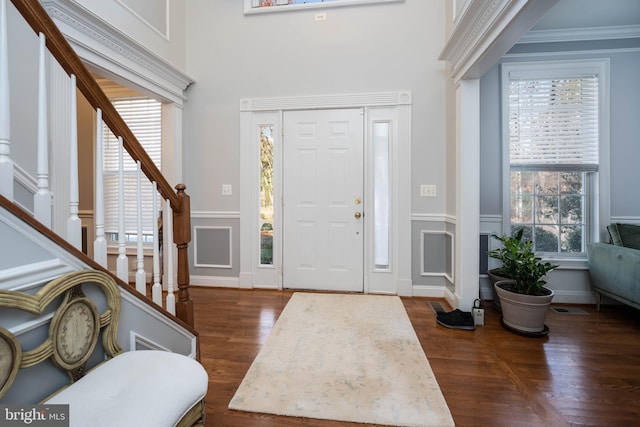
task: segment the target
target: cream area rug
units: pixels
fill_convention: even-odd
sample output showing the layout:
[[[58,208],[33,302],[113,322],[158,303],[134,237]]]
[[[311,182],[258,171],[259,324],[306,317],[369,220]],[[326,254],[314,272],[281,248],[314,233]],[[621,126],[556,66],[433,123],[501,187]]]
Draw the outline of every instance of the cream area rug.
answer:
[[[294,293],[229,404],[230,409],[292,416],[402,426],[454,426],[453,419],[399,296],[302,293]]]

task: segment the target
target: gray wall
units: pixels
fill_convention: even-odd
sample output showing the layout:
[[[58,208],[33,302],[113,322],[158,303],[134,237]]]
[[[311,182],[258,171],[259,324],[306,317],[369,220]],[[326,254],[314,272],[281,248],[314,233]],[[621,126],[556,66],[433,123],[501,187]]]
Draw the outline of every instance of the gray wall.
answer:
[[[640,169],[637,165],[640,154],[640,142],[638,138],[640,130],[640,81],[637,76],[640,65],[640,39],[601,42],[548,43],[517,45],[500,62],[517,62],[570,59],[608,58],[610,62],[610,205],[611,221],[640,223],[640,199],[637,195],[637,186],[640,181]],[[481,78],[481,170],[480,195],[481,231],[502,233],[502,167],[500,79],[499,65],[495,65]],[[556,292],[555,302],[593,302],[587,269],[558,268],[549,274],[549,284]],[[485,295],[490,293],[485,279],[481,279],[481,292]],[[602,233],[607,224],[599,224]],[[496,266],[491,259],[490,267]],[[490,244],[496,244],[492,238]]]
[[[521,55],[526,51],[538,51],[546,46],[526,45],[518,46],[510,52],[520,55],[509,55],[500,62],[518,62],[565,59],[610,58],[610,123],[611,217],[633,217],[640,220],[640,199],[637,195],[637,185],[640,180],[640,169],[637,164],[640,157],[640,83],[637,72],[640,68],[640,40],[636,40],[631,46],[625,41],[626,51],[615,51],[600,50],[596,52],[580,53],[580,50],[591,50],[593,46],[587,43],[550,44],[547,48],[553,48],[557,52],[566,52],[561,55],[553,54],[538,54],[534,56]],[[500,106],[500,79],[499,66],[496,65],[481,78],[481,215],[502,215],[501,173]]]
[[[7,2],[8,15],[7,19],[8,31],[9,64],[11,127],[11,156],[30,176],[35,177],[37,172],[36,154],[37,134],[37,115],[38,81],[38,38],[30,27],[24,21],[13,6],[11,2]]]
[[[232,196],[221,196],[220,184],[232,184],[234,189],[239,188],[239,100],[243,98],[411,90],[413,97],[413,212],[444,212],[445,177],[444,114],[442,106],[445,87],[445,64],[437,59],[444,42],[445,11],[443,2],[426,2],[413,0],[397,3],[326,9],[327,21],[315,22],[314,11],[303,11],[244,15],[242,2],[214,2],[203,0],[192,0],[187,5],[187,73],[197,81],[188,91],[189,99],[185,106],[185,179],[192,193],[192,209],[198,211],[239,211],[239,194],[236,190]],[[433,199],[419,198],[419,183],[438,184],[440,197]]]
[[[243,2],[192,0],[187,3],[186,72],[197,81],[189,88],[184,119],[184,178],[192,197],[192,210],[207,219],[193,218],[200,225],[220,226],[228,221],[216,218],[216,214],[238,213],[240,209],[240,143],[239,102],[244,98],[379,92],[409,90],[412,94],[412,213],[444,216],[450,190],[447,186],[446,113],[444,106],[446,83],[446,63],[437,59],[445,40],[446,2],[429,2],[412,0],[396,3],[324,9],[327,21],[316,22],[314,16],[317,10],[243,15]],[[228,276],[230,269],[192,268],[197,285],[198,276]],[[437,198],[426,198],[418,196],[420,184],[437,184]],[[221,195],[221,184],[232,184],[232,196]],[[236,273],[239,260],[234,254],[232,271]],[[233,236],[240,236],[235,222]],[[411,248],[403,248],[408,257]]]

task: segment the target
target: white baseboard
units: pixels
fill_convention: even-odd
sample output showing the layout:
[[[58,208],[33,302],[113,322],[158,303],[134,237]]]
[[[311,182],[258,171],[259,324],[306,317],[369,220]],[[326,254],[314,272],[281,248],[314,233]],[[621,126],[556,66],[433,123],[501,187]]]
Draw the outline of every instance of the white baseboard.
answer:
[[[240,281],[238,277],[232,277],[210,276],[198,276],[190,275],[190,286],[214,287],[233,288],[240,288]]]
[[[580,291],[581,292],[567,291],[556,291],[551,304],[557,303],[566,304],[595,304],[596,302],[594,293],[590,292],[586,292]]]
[[[417,297],[445,298],[445,293],[446,287],[441,286],[423,285],[413,285],[413,289],[412,296]]]

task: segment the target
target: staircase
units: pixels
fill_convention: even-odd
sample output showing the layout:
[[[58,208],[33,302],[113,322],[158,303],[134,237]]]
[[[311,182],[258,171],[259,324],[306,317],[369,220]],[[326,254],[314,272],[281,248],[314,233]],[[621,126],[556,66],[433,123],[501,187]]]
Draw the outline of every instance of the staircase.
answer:
[[[119,332],[121,343],[129,343],[125,350],[155,348],[178,352],[197,357],[197,334],[193,329],[193,303],[189,294],[188,246],[190,242],[190,200],[184,184],[171,185],[152,161],[132,132],[113,106],[94,77],[67,41],[38,0],[0,0],[0,289],[36,290],[50,280],[69,271],[87,268],[104,270],[116,277],[123,293],[123,322]],[[116,272],[108,270],[107,246],[104,234],[102,190],[100,186],[102,172],[101,165],[95,165],[96,187],[94,196],[95,224],[95,242],[84,242],[92,247],[93,259],[83,252],[83,232],[78,210],[78,146],[75,96],[78,90],[96,112],[96,129],[106,126],[120,139],[124,154],[139,164],[139,177],[152,183],[162,204],[163,229],[154,229],[153,256],[153,272],[144,272],[144,249],[141,243],[137,247],[135,285],[130,285],[128,266],[133,264],[127,257],[124,240],[120,239]],[[51,109],[71,106],[67,131],[70,137],[69,170],[55,169],[56,178],[69,182],[68,206],[62,206],[59,197],[51,191],[49,166],[53,164],[52,149],[49,136],[52,132],[48,119]],[[17,86],[11,82],[11,76],[21,71],[10,65],[16,53],[11,47],[16,11],[35,34],[35,52],[18,52],[19,56],[38,58],[35,69],[24,70],[24,74],[34,74],[33,97],[25,96],[23,101],[12,92]],[[69,80],[69,98],[57,105],[55,96],[46,92],[49,73],[65,73]],[[20,129],[20,134],[31,133],[36,141],[12,141],[12,114],[24,115],[25,109],[33,119],[33,129]],[[0,325],[28,335],[30,330],[37,329],[38,321],[15,318],[9,313],[0,313]],[[54,216],[64,211],[68,213],[64,232],[55,229]],[[158,237],[163,232],[174,245],[160,245]],[[35,177],[29,166],[32,162],[38,164]],[[164,259],[167,267],[161,272],[159,259]],[[25,151],[38,158],[25,159]],[[20,156],[13,156],[13,151],[18,151]],[[12,150],[19,144],[21,150]],[[34,104],[28,99],[38,99]],[[118,234],[124,236],[122,228]]]

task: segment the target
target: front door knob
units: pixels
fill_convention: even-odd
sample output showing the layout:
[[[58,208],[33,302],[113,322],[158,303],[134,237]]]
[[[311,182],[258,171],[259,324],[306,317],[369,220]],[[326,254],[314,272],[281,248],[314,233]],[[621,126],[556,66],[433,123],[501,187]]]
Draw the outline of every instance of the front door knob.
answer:
[[[362,215],[361,212],[356,212],[354,216],[355,216],[356,219],[360,219]]]

